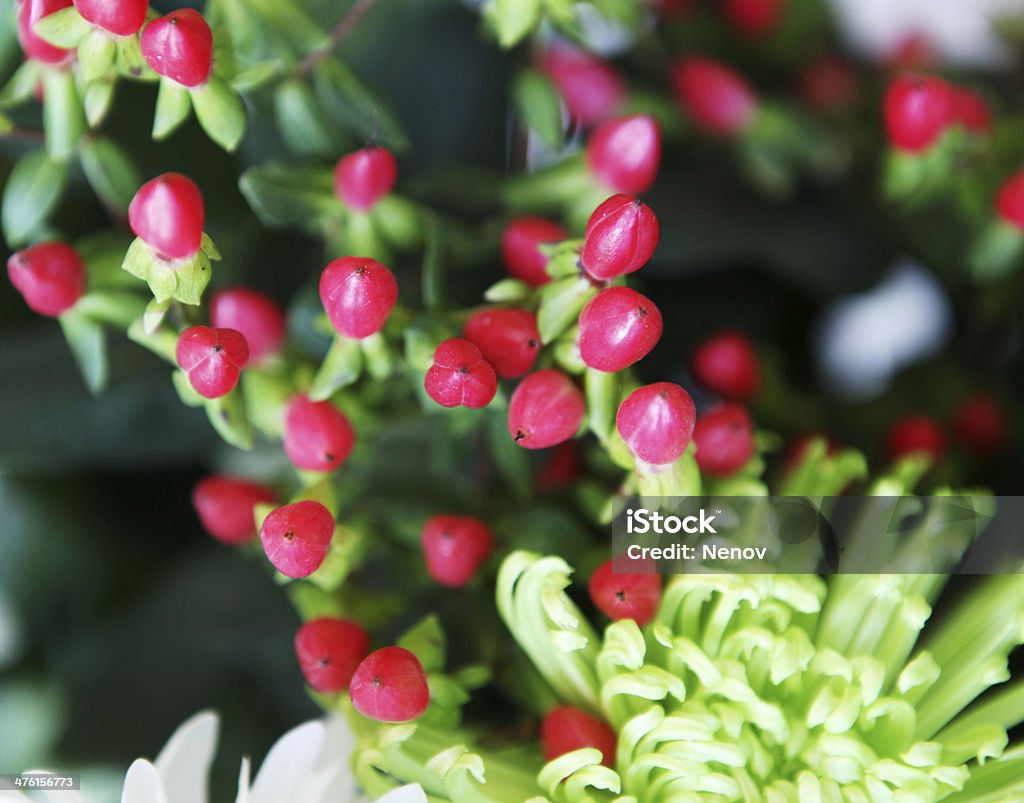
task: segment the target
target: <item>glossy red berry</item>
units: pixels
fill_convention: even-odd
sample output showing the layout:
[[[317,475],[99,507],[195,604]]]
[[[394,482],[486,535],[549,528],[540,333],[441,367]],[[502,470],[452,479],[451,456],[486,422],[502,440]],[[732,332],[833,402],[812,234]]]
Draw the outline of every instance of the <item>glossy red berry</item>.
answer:
[[[519,383],[510,400],[508,414],[508,430],[516,444],[529,449],[541,449],[556,445],[572,438],[582,425],[585,412],[585,404],[582,394],[568,377],[557,370],[547,369],[528,375]]]
[[[234,545],[245,543],[256,536],[256,525],[254,517],[255,505],[275,503],[275,497],[273,490],[264,485],[244,479],[227,476],[210,476],[201,480],[193,489],[192,502],[204,528],[211,536],[225,543]]]
[[[648,206],[633,196],[619,194],[610,197],[600,204],[591,216],[586,226],[584,243],[580,257],[581,264],[592,277],[602,281],[637,271],[647,263],[656,249],[659,238],[659,226],[657,218]]]
[[[971,451],[981,455],[987,455],[999,452],[1007,445],[1007,425],[1005,413],[1002,406],[997,400],[986,394],[976,393],[963,400],[957,408],[954,417],[954,431],[961,443]]]
[[[148,10],[148,0],[74,0],[74,4],[79,13],[85,20],[102,29],[117,36],[129,36],[138,32],[145,21]]]
[[[567,753],[584,748],[596,748],[601,752],[603,765],[614,768],[617,739],[615,731],[605,722],[581,710],[568,706],[560,706],[550,711],[544,718],[541,728],[541,737],[545,761],[549,762]]]
[[[694,430],[693,439],[697,447],[696,460],[701,470],[709,475],[722,477],[731,475],[743,468],[754,454],[755,450],[753,424],[746,410],[738,404],[726,403],[708,411],[698,418]]]
[[[278,351],[285,339],[286,325],[284,312],[274,299],[267,295],[252,289],[243,287],[233,287],[217,290],[211,298],[210,311],[211,322],[214,327],[234,329],[244,336],[248,344],[250,362],[255,364]]]
[[[885,127],[889,141],[894,148],[911,153],[921,152],[933,146],[958,117],[958,106],[955,93],[949,84],[938,78],[921,74],[904,74],[893,79],[886,90],[883,106]]]
[[[946,452],[946,437],[942,429],[934,419],[926,415],[912,415],[897,421],[890,429],[887,440],[887,450],[890,460],[896,460],[911,455],[917,454],[925,456],[934,461],[940,461]]]
[[[180,259],[194,256],[201,247],[204,222],[204,203],[198,187],[186,176],[176,173],[166,173],[142,185],[129,205],[129,222],[133,232],[155,251],[169,259]]]
[[[583,464],[576,444],[572,441],[567,441],[554,447],[547,456],[536,479],[536,491],[541,494],[551,492],[570,485],[582,474]]]
[[[8,273],[11,283],[21,294],[30,308],[41,315],[54,317],[73,307],[84,292],[86,283],[85,267],[76,250],[63,242],[45,242],[12,254],[7,263]]]
[[[445,408],[464,406],[470,408],[483,408],[494,398],[497,387],[497,379],[494,369],[484,358],[479,348],[469,340],[458,338],[451,338],[440,343],[435,351],[432,364],[425,375],[425,389],[430,398]]]
[[[34,32],[34,26],[41,19],[55,12],[72,5],[72,0],[19,0],[17,7],[16,25],[19,42],[26,56],[46,64],[55,65],[64,64],[71,56],[73,52],[52,45]]]
[[[660,575],[654,574],[616,573],[613,570],[614,559],[610,559],[597,568],[590,578],[588,589],[591,600],[598,609],[612,620],[633,619],[640,626],[647,624],[654,616],[660,601],[662,584]]]
[[[431,517],[425,524],[421,533],[421,543],[424,553],[428,572],[437,582],[450,587],[462,587],[472,580],[481,564],[493,553],[495,539],[486,524],[477,518],[444,514]]]
[[[616,372],[634,364],[648,354],[660,339],[662,331],[662,318],[660,312],[650,299],[629,288],[613,287],[601,291],[586,304],[579,317],[579,349],[582,360],[588,367],[607,372]]]
[[[522,280],[535,287],[547,283],[551,278],[545,270],[550,258],[539,249],[540,244],[556,243],[568,238],[569,234],[561,225],[538,217],[524,217],[511,220],[502,234],[501,248],[504,265],[510,276]]]
[[[754,37],[760,37],[769,34],[777,28],[785,11],[785,0],[723,0],[723,11],[727,19],[737,31],[747,36]]]
[[[221,329],[204,326],[192,326],[180,334],[176,347],[176,360],[178,365],[186,374],[192,387],[201,395],[210,399],[222,397],[234,389],[239,379],[241,371],[248,361],[248,348],[244,336],[232,329]]]
[[[682,57],[673,65],[671,79],[675,96],[678,102],[698,129],[709,135],[726,136],[739,134],[753,123],[757,107],[756,96],[747,82],[733,70],[712,59],[696,56]]]
[[[398,298],[398,286],[392,272],[380,262],[367,257],[345,256],[330,262],[322,273],[319,286],[321,300],[335,329],[346,337],[361,339],[378,332],[384,325]]]
[[[360,211],[366,211],[372,208],[380,198],[389,193],[394,187],[397,177],[397,166],[394,156],[387,149],[376,146],[370,146],[345,156],[337,163],[334,173],[335,190],[339,198],[350,208]]]
[[[954,87],[953,90],[956,96],[958,120],[967,130],[975,134],[984,135],[991,134],[993,127],[991,111],[983,97],[978,93],[971,89],[963,87]]]
[[[328,401],[314,402],[307,395],[299,394],[292,398],[286,409],[284,435],[284,449],[291,462],[299,469],[324,472],[333,471],[347,459],[354,445],[355,436],[352,427],[344,414]]]
[[[761,377],[759,360],[753,344],[745,334],[734,330],[725,330],[703,341],[695,348],[692,356],[691,367],[698,382],[710,391],[739,400],[749,399],[756,393],[760,385]]]
[[[401,647],[389,646],[370,653],[358,666],[349,685],[349,692],[354,708],[363,715],[374,720],[389,723],[409,722],[418,718],[427,710],[430,699],[429,689],[422,665],[413,653]]]
[[[618,72],[609,64],[583,51],[568,45],[560,44],[550,48],[539,57],[538,66],[554,84],[572,116],[586,126],[593,125],[613,116],[622,105],[626,95],[626,86]]]
[[[463,334],[479,348],[485,358],[493,367],[497,375],[502,378],[515,378],[527,373],[535,364],[541,345],[541,341],[535,314],[529,310],[510,308],[489,308],[477,312],[470,316],[464,327]]]
[[[805,67],[799,78],[799,90],[805,102],[815,110],[826,112],[840,111],[850,107],[856,99],[860,88],[860,82],[856,71],[844,60],[834,56],[822,56]]]
[[[205,84],[212,70],[213,56],[213,38],[211,28],[203,16],[195,9],[187,8],[178,10],[148,23],[142,33],[140,40],[141,52],[146,63],[158,74],[166,77],[186,87],[193,88]]]
[[[369,654],[370,638],[366,631],[356,623],[346,619],[329,617],[320,617],[304,623],[296,634],[294,643],[297,660],[307,684],[316,692],[328,694],[346,691],[358,664]]]
[[[643,462],[654,465],[665,465],[675,462],[685,451],[691,440],[696,418],[695,404],[689,394],[676,384],[661,382],[642,387],[631,393],[622,403],[617,411],[616,422],[618,431],[635,457]]]
[[[661,156],[661,130],[654,118],[649,115],[635,115],[607,121],[598,127],[589,138],[586,147],[586,160],[591,173],[598,181],[615,192],[636,195],[645,192],[655,180]]]
[[[261,544],[271,564],[285,576],[295,579],[309,576],[321,566],[328,552],[335,528],[335,522],[329,510],[318,501],[305,500],[276,508],[265,518],[260,530]]]
[[[1024,169],[1011,176],[1005,181],[996,197],[996,210],[999,217],[1008,223],[1024,231]]]

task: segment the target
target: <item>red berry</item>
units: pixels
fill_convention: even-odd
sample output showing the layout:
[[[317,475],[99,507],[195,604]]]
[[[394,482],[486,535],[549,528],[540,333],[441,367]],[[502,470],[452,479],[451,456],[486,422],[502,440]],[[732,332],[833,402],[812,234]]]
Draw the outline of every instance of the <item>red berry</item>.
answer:
[[[845,109],[852,105],[858,95],[860,82],[856,72],[846,61],[834,56],[823,56],[805,67],[800,77],[799,87],[804,100],[814,109],[824,112],[837,111]]]
[[[748,399],[756,393],[760,384],[760,365],[753,344],[745,334],[734,330],[725,330],[701,342],[695,349],[692,356],[692,369],[698,382],[713,392],[736,399]]]
[[[420,717],[427,709],[430,699],[429,689],[422,665],[412,652],[397,646],[389,646],[370,653],[358,666],[350,682],[349,691],[354,708],[368,718],[387,723],[398,723],[411,721]]]
[[[17,4],[17,32],[19,41],[23,50],[28,57],[47,64],[56,65],[64,64],[73,52],[53,46],[34,32],[34,27],[37,22],[48,15],[72,5],[72,0],[20,0]]]
[[[547,243],[556,243],[568,238],[568,232],[559,224],[537,217],[523,217],[511,221],[506,227],[502,237],[501,248],[504,265],[510,276],[522,280],[535,287],[549,282],[551,278],[546,271],[549,258],[540,250],[539,245]]]
[[[129,205],[129,221],[132,231],[154,250],[168,259],[179,259],[191,257],[197,253],[201,246],[204,222],[204,203],[198,187],[186,176],[176,173],[166,173],[142,185]]]
[[[637,362],[649,353],[660,339],[662,331],[662,318],[659,310],[649,299],[634,290],[624,287],[612,287],[601,291],[586,304],[579,317],[579,350],[583,362],[591,368],[607,372],[619,371]]]
[[[323,472],[333,471],[345,461],[351,452],[355,438],[353,430],[346,416],[328,401],[313,402],[305,394],[298,394],[290,401],[285,413],[284,449],[289,459],[297,468]]]
[[[710,475],[722,477],[731,475],[743,468],[754,454],[753,425],[746,410],[738,404],[725,403],[698,417],[692,437],[697,447],[696,458],[699,468]]]
[[[660,575],[654,574],[614,573],[613,568],[614,559],[610,559],[595,570],[590,579],[588,589],[591,600],[598,609],[612,620],[633,619],[641,627],[653,619],[660,601],[662,584]]]
[[[941,60],[941,55],[933,41],[922,32],[915,31],[905,35],[893,46],[885,59],[886,66],[892,71],[907,70],[925,70],[937,66]]]
[[[1007,424],[1003,407],[993,398],[983,393],[976,393],[963,400],[956,410],[954,421],[954,430],[958,439],[970,450],[981,455],[997,453],[1005,447],[1007,439]]]
[[[356,623],[342,618],[321,617],[304,623],[295,636],[295,650],[299,665],[307,684],[319,693],[336,693],[345,691],[358,665],[369,654],[370,638],[366,631]]]
[[[684,453],[692,437],[696,416],[695,404],[689,394],[679,386],[668,382],[660,382],[639,388],[628,396],[619,407],[616,418],[618,431],[634,455],[640,460],[653,465],[666,465],[674,462]]]
[[[567,753],[584,748],[597,748],[602,754],[602,763],[609,768],[614,767],[617,739],[615,731],[605,722],[581,710],[567,706],[560,706],[550,711],[542,721],[541,734],[545,761],[549,762]]]
[[[74,4],[80,15],[90,23],[117,36],[129,36],[138,32],[145,21],[148,10],[148,0],[74,0]]]
[[[655,180],[661,156],[661,136],[658,124],[651,115],[635,115],[611,120],[600,125],[589,138],[586,148],[586,160],[591,172],[597,180],[617,193],[639,194],[647,190]]]
[[[378,332],[384,325],[398,298],[398,286],[392,272],[380,262],[367,257],[347,256],[331,261],[322,273],[319,286],[321,300],[335,329],[346,337],[361,339]]]
[[[476,312],[466,322],[463,332],[464,336],[478,347],[487,361],[491,364],[500,378],[513,378],[523,375],[533,367],[539,353],[541,342],[535,315],[531,311],[523,309],[489,308]]]
[[[178,10],[148,23],[142,33],[140,40],[141,52],[146,62],[156,73],[189,88],[198,87],[206,82],[212,69],[213,51],[213,37],[209,24],[199,12],[190,8]]]
[[[1002,186],[996,198],[996,209],[999,217],[1019,229],[1024,230],[1024,169],[1009,177]]]
[[[741,33],[750,37],[759,37],[767,35],[777,28],[783,16],[785,9],[785,0],[723,0],[723,11],[729,22]]]
[[[176,351],[177,364],[187,374],[190,384],[202,396],[212,399],[221,397],[229,393],[236,385],[249,356],[248,347],[244,336],[235,330],[200,326],[192,326],[184,331],[177,340]]]
[[[442,585],[453,587],[463,587],[472,580],[478,568],[491,554],[494,548],[493,535],[485,523],[476,518],[443,514],[434,516],[425,523],[421,535],[421,541],[429,574]]]
[[[260,530],[260,540],[263,548],[272,565],[285,576],[295,579],[309,576],[321,566],[328,552],[335,528],[333,516],[325,506],[315,501],[305,500],[276,508],[265,519]]]
[[[425,375],[425,388],[430,398],[442,406],[450,408],[462,405],[469,408],[483,408],[494,398],[497,387],[497,378],[493,367],[484,359],[480,349],[469,340],[457,338],[451,338],[440,343],[435,351],[432,364]]]
[[[348,206],[359,211],[366,211],[372,208],[380,198],[389,193],[394,186],[397,178],[397,165],[393,155],[386,149],[376,146],[371,146],[347,155],[337,163],[334,173],[334,182],[336,194]]]
[[[934,145],[946,130],[957,120],[958,108],[956,96],[949,84],[942,80],[931,76],[919,74],[904,74],[893,79],[887,88],[884,100],[884,122],[889,141],[896,149],[913,153],[924,151]]]
[[[556,86],[571,115],[587,127],[609,118],[624,104],[626,89],[623,79],[612,66],[579,49],[559,43],[545,51],[538,59],[538,66]]]
[[[673,65],[671,79],[676,99],[699,129],[710,135],[730,136],[740,133],[752,123],[756,112],[757,101],[753,91],[745,80],[731,69],[712,59],[696,56],[682,57]]]
[[[983,97],[978,93],[971,89],[963,87],[953,87],[957,104],[958,120],[969,131],[976,134],[986,135],[991,133],[993,128],[991,111]]]
[[[928,415],[912,415],[897,421],[890,429],[887,441],[887,450],[890,461],[914,454],[921,454],[935,461],[941,460],[946,450],[946,437],[938,423]]]
[[[84,292],[86,282],[85,267],[76,250],[63,242],[45,242],[12,254],[7,263],[9,277],[12,284],[21,294],[30,308],[41,315],[54,317],[73,307]]]
[[[572,484],[582,474],[583,466],[576,444],[572,441],[567,441],[554,447],[547,456],[536,480],[536,488],[538,493],[547,493]]]
[[[585,232],[585,239],[580,258],[582,265],[591,276],[602,281],[637,271],[647,263],[656,249],[659,238],[659,225],[656,217],[649,207],[633,196],[619,194],[610,197],[600,204],[589,219]]]
[[[510,400],[508,414],[508,431],[518,445],[530,449],[541,449],[556,445],[572,438],[582,425],[585,412],[585,403],[582,395],[575,385],[567,376],[556,370],[546,369],[528,375],[519,383]]]
[[[210,476],[201,480],[195,487],[192,494],[192,503],[205,530],[213,537],[225,543],[234,545],[243,543],[256,536],[256,525],[254,517],[254,509],[257,504],[274,502],[276,497],[273,491],[267,486],[244,479],[226,476]]]
[[[242,287],[232,287],[216,291],[212,297],[210,307],[211,322],[214,327],[234,329],[244,336],[249,347],[250,361],[255,364],[277,351],[285,340],[286,325],[284,312],[274,299],[253,289]]]

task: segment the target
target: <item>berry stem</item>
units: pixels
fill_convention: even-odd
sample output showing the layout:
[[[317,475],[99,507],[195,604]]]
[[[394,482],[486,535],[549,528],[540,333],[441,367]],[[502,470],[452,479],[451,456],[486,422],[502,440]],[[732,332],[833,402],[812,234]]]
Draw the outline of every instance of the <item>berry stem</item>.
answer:
[[[328,57],[335,48],[350,32],[376,3],[378,0],[356,0],[353,4],[331,30],[327,42],[307,55],[298,65],[295,72],[300,76],[308,76],[322,60]]]

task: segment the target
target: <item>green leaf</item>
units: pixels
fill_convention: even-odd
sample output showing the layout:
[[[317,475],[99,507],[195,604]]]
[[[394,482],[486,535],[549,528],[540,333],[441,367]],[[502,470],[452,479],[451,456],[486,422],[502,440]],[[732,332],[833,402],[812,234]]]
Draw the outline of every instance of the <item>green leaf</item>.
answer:
[[[577,277],[553,281],[543,286],[540,291],[540,304],[538,312],[538,326],[542,341],[546,344],[552,342],[575,322],[587,301],[596,293],[596,289],[584,278]]]
[[[78,46],[78,60],[82,70],[83,78],[87,81],[92,81],[106,74],[113,64],[116,48],[114,41],[106,32],[95,28],[91,34],[84,38]]]
[[[252,433],[241,391],[237,388],[228,394],[220,398],[207,401],[205,406],[209,420],[220,436],[230,445],[243,450],[250,450],[252,446]]]
[[[68,158],[74,151],[79,139],[87,127],[81,100],[78,93],[73,74],[69,71],[59,70],[44,70],[43,75],[44,94],[43,101],[43,117],[47,150],[53,158],[63,160]]]
[[[501,48],[509,49],[518,43],[541,21],[542,4],[541,0],[492,0],[485,8],[485,14],[493,26]]]
[[[396,644],[416,655],[422,665],[425,672],[439,672],[443,670],[446,658],[447,648],[447,641],[439,620],[436,615],[430,614],[407,631],[397,639]]]
[[[147,332],[144,327],[142,319],[138,319],[131,324],[127,331],[127,335],[129,339],[145,348],[173,365],[177,365],[176,356],[177,333],[169,329],[157,329]]]
[[[279,227],[303,224],[304,228],[316,230],[315,221],[326,212],[339,210],[338,202],[334,192],[331,170],[325,168],[293,166],[271,163],[248,169],[241,177],[239,183],[240,189],[253,211],[263,224],[272,227]]]
[[[82,17],[74,7],[70,6],[40,18],[33,26],[33,31],[47,42],[57,47],[67,49],[74,49],[87,36],[93,32],[93,26]]]
[[[126,152],[115,142],[103,136],[96,135],[84,138],[80,148],[80,153],[82,168],[90,185],[105,205],[126,215],[129,204],[134,194],[142,182],[138,170]]]
[[[281,84],[274,93],[275,112],[278,130],[290,151],[300,156],[336,156],[344,146],[331,131],[310,86],[302,80],[289,80]]]
[[[310,398],[315,401],[322,401],[329,398],[336,391],[357,381],[362,369],[363,359],[359,341],[337,334],[314,379],[309,392]]]
[[[536,132],[549,146],[558,147],[563,141],[562,105],[558,92],[548,79],[536,70],[529,69],[522,72],[516,80],[513,91],[517,109],[525,124]]]
[[[381,380],[388,378],[394,373],[396,366],[396,360],[389,344],[380,331],[360,340],[359,344],[365,359],[366,368],[374,379]]]
[[[116,85],[116,81],[114,77],[92,81],[86,86],[84,96],[84,107],[87,123],[92,128],[98,127],[106,117],[111,107]]]
[[[60,324],[85,381],[90,390],[95,393],[101,390],[107,381],[108,369],[104,331],[102,325],[79,311],[77,306],[58,316]]]
[[[981,281],[992,281],[1005,275],[1014,268],[1019,266],[1024,255],[1024,233],[1014,225],[1002,220],[996,220],[985,228],[972,249],[971,265],[974,276]]]
[[[261,87],[267,83],[281,71],[281,60],[273,59],[259,62],[239,72],[231,79],[230,83],[237,91],[242,92],[250,91]]]
[[[9,108],[20,104],[32,97],[41,78],[42,67],[39,62],[30,59],[23,62],[0,91],[0,108]]]
[[[323,60],[314,71],[314,88],[321,107],[340,125],[367,140],[376,140],[396,151],[407,151],[409,142],[399,123],[387,106],[359,81],[357,77],[336,59],[329,58]]]
[[[251,424],[269,437],[280,438],[284,431],[284,417],[287,404],[294,392],[294,388],[287,378],[271,370],[260,367],[251,367],[242,372],[241,383]]]
[[[163,78],[160,82],[155,111],[152,132],[152,137],[156,140],[162,140],[171,134],[187,119],[191,105],[190,93],[187,89],[168,78]]]
[[[109,290],[91,290],[79,299],[75,306],[75,311],[83,316],[99,323],[107,323],[126,330],[142,313],[145,307],[144,301],[137,295],[123,291]]]
[[[585,387],[589,428],[601,441],[605,441],[615,428],[615,420],[620,398],[620,380],[616,374],[588,368],[585,375]]]
[[[230,152],[235,150],[243,137],[246,127],[246,114],[244,105],[240,96],[230,85],[217,78],[212,78],[202,87],[191,91],[191,97],[199,122],[210,138],[224,149]]]
[[[172,381],[180,401],[186,406],[194,408],[202,407],[206,404],[207,399],[197,392],[192,385],[184,371],[177,370],[172,372]]]
[[[144,331],[149,334],[154,334],[161,326],[170,307],[171,300],[167,299],[159,301],[153,297],[146,306],[142,319],[142,326]]]
[[[389,243],[403,250],[411,250],[419,247],[422,241],[422,217],[420,208],[413,202],[389,193],[375,203],[370,213],[375,226]]]
[[[510,303],[528,300],[532,292],[531,286],[520,280],[508,278],[499,281],[487,289],[484,294],[485,300],[495,303]]]
[[[23,245],[45,220],[60,198],[66,177],[66,163],[50,158],[43,149],[26,153],[15,165],[8,179],[4,192],[0,220],[8,246],[13,248]]]
[[[140,45],[140,39],[135,35],[115,38],[116,51],[115,64],[119,73],[136,80],[149,81],[155,81],[162,80],[160,76],[149,67],[142,55]]]
[[[487,426],[486,433],[488,452],[498,473],[507,484],[510,490],[520,499],[527,499],[530,495],[534,480],[528,452],[518,446],[510,435],[504,410],[487,411]]]

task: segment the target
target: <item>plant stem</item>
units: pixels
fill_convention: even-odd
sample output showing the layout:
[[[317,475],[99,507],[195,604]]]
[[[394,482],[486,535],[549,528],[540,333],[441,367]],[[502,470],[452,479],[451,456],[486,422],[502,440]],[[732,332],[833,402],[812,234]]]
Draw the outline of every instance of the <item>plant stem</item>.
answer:
[[[330,32],[328,42],[308,54],[300,63],[297,68],[298,75],[303,76],[307,75],[324,59],[331,54],[334,49],[349,33],[375,4],[378,0],[356,0],[353,4],[333,28]]]

